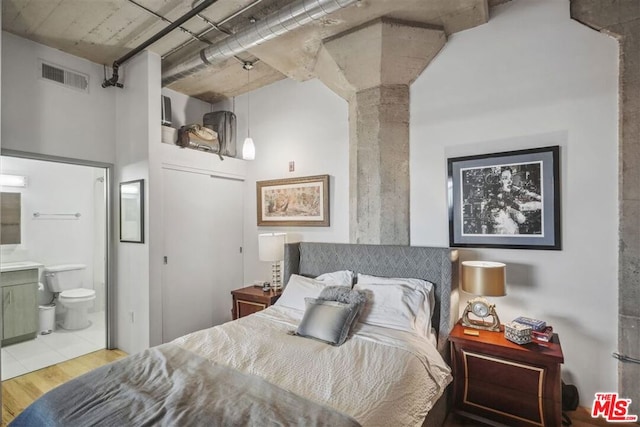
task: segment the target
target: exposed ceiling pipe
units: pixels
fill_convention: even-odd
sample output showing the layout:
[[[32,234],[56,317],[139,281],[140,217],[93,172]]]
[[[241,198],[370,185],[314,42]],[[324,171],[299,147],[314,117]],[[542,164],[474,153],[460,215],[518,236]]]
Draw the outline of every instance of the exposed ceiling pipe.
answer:
[[[175,21],[138,46],[122,57],[114,61],[112,67],[112,78],[103,80],[102,87],[105,88],[111,86],[122,87],[122,84],[118,82],[119,77],[118,72],[120,66],[125,62],[132,58],[143,50],[163,37],[190,19],[194,16],[210,6],[219,0],[205,0],[195,8],[180,17]]]
[[[232,33],[220,27],[237,16],[243,13],[252,8],[264,0],[255,0],[255,1],[235,12],[231,15],[225,18],[221,21],[217,23],[209,22],[209,24],[211,27],[197,34],[198,37],[202,37],[214,30],[230,35]],[[175,47],[168,52],[162,55],[160,58],[164,60],[167,57],[182,49],[191,43],[194,40],[188,40],[176,47]]]
[[[132,4],[152,15],[170,24],[173,24],[173,22],[165,17],[137,2],[134,0],[127,0]],[[209,44],[213,44],[209,40],[201,38],[199,36],[183,26],[177,27],[182,31],[190,36],[192,40],[196,41],[200,41]],[[201,17],[199,14],[196,16]]]
[[[340,9],[353,5],[361,0],[299,0],[291,4],[221,41],[203,49],[197,54],[169,68],[162,73],[162,85],[165,86],[194,74],[213,64],[218,63],[265,42],[309,23],[320,19]]]

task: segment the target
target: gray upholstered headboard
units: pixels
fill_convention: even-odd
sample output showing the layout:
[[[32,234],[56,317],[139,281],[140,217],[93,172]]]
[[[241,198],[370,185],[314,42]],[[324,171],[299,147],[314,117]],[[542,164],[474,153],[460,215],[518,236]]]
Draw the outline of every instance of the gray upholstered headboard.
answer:
[[[436,307],[431,322],[438,333],[438,349],[444,355],[448,354],[447,338],[458,318],[457,295],[451,291],[457,288],[458,280],[457,251],[446,248],[379,245],[345,244],[302,242],[287,244],[285,248],[284,273],[283,283],[287,283],[291,274],[315,277],[324,273],[341,270],[349,270],[359,273],[387,277],[419,278],[432,282],[435,286]]]

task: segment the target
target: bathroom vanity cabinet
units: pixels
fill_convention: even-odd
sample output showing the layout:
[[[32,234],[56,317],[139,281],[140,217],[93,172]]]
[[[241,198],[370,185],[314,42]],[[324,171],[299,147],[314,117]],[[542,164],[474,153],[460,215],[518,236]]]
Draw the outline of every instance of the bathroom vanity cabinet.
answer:
[[[0,273],[0,285],[2,292],[2,301],[4,310],[2,320],[2,346],[35,338],[38,326],[38,268],[12,271],[7,271]]]

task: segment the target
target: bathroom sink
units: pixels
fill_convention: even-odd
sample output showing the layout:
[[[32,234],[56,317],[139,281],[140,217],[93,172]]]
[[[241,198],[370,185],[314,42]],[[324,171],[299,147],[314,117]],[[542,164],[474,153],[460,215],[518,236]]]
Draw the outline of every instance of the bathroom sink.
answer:
[[[24,270],[36,268],[42,268],[43,264],[31,261],[21,261],[17,262],[13,262],[5,263],[0,264],[0,272],[16,271],[20,270]]]

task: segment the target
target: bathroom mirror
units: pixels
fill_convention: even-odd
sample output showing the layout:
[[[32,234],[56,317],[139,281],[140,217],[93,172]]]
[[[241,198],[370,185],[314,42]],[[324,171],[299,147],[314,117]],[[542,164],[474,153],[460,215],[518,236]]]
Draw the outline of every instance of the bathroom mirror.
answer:
[[[21,193],[15,192],[2,192],[0,195],[0,244],[4,245],[21,243]]]
[[[144,243],[144,179],[120,183],[120,242]]]

